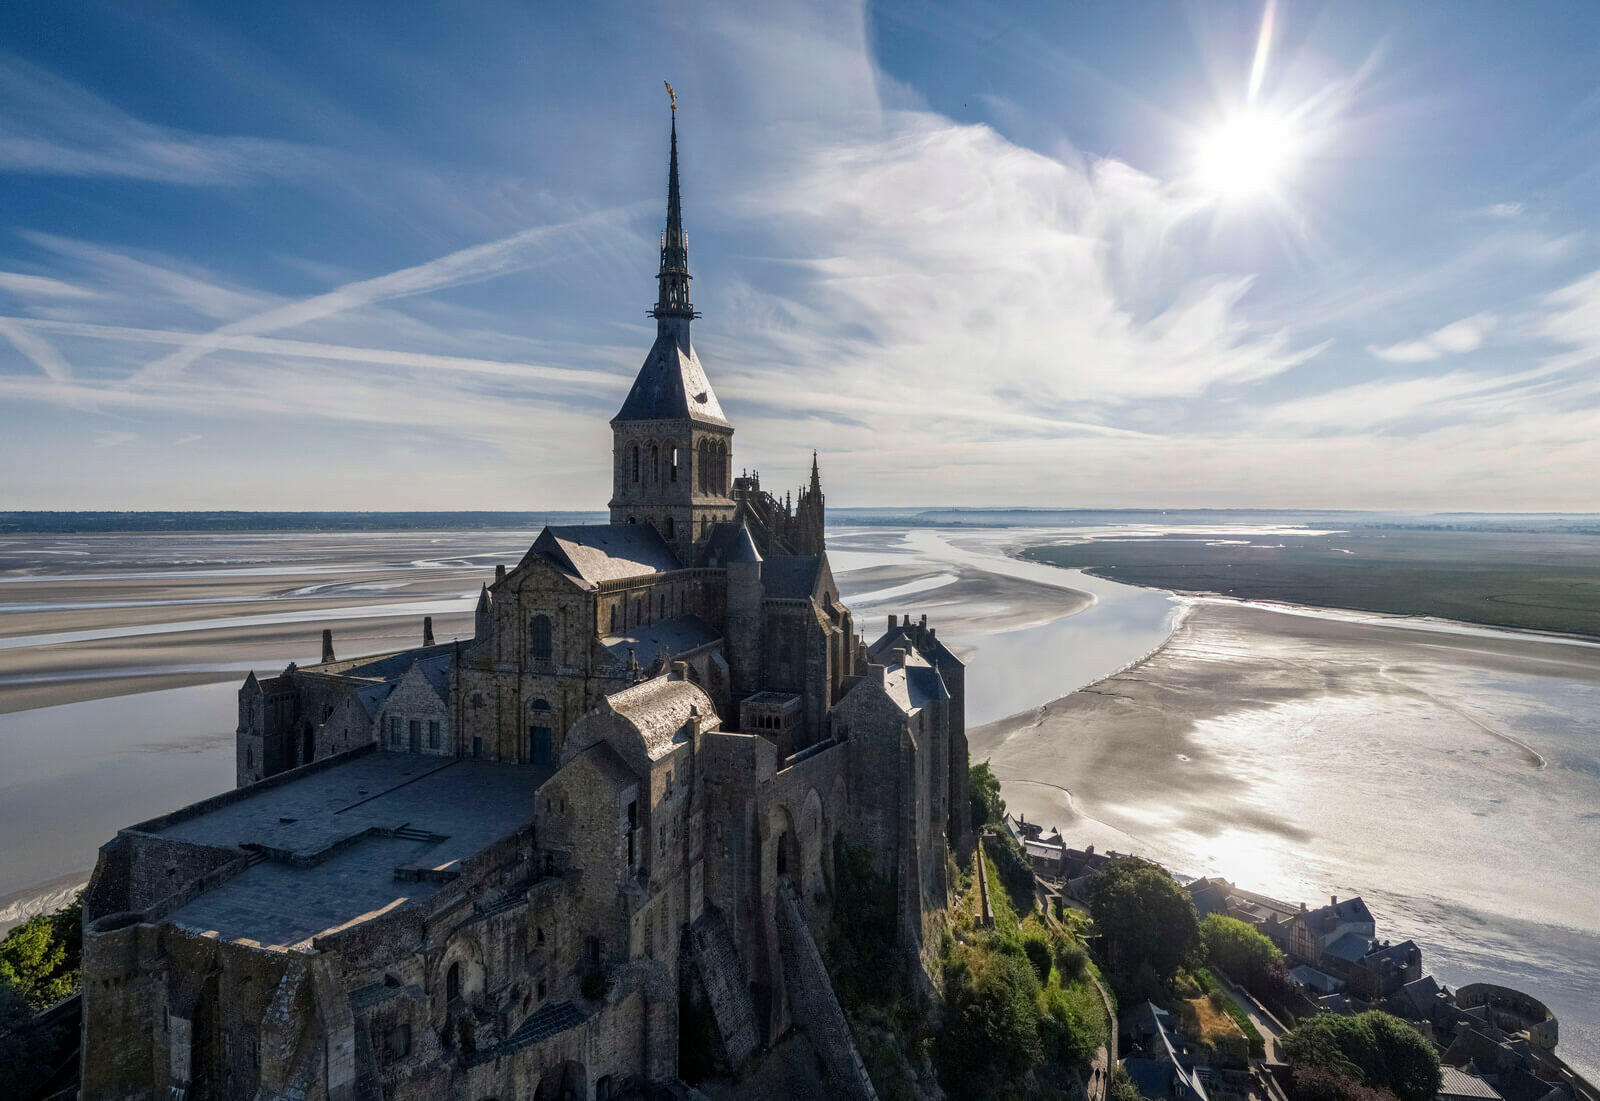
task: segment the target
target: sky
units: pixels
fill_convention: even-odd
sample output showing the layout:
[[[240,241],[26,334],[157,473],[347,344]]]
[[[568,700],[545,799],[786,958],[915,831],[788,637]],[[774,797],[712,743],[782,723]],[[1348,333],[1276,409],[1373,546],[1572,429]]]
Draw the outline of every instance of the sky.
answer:
[[[608,425],[652,341],[658,235],[664,219],[669,80],[676,90],[698,353],[735,428],[733,467],[759,470],[768,489],[800,484],[815,448],[833,506],[1290,507],[1600,511],[1600,6],[1592,3],[852,3],[127,5],[16,0],[0,8],[0,509],[603,509],[611,470]]]

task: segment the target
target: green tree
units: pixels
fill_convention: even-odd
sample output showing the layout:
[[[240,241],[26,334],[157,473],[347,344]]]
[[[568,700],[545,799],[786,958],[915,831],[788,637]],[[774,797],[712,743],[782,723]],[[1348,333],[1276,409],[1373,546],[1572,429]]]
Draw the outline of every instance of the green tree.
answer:
[[[1271,941],[1245,922],[1219,914],[1209,914],[1200,922],[1199,935],[1207,957],[1213,965],[1237,982],[1252,990],[1264,984],[1283,961],[1283,954]]]
[[[1136,857],[1118,857],[1097,872],[1091,883],[1089,907],[1097,932],[1102,936],[1112,981],[1122,990],[1150,997],[1149,986],[1165,987],[1188,958],[1199,936],[1196,911],[1188,894],[1162,867]]]
[[[1040,1033],[1039,986],[1034,968],[1021,953],[994,951],[976,959],[965,953],[946,967],[946,1009],[943,1038],[939,1046],[941,1083],[954,1099],[1021,1096],[1025,1075],[1043,1059],[1043,1045]]]
[[[0,984],[7,984],[19,991],[34,1011],[46,1008],[78,990],[82,950],[82,913],[81,894],[68,905],[52,913],[36,915],[12,929],[0,943]]]
[[[1034,911],[1036,902],[1034,872],[1020,844],[1009,831],[1003,829],[985,837],[984,845],[1014,909],[1020,917]]]
[[[1393,1093],[1401,1101],[1429,1101],[1438,1091],[1441,1077],[1437,1052],[1420,1033],[1402,1020],[1381,1011],[1373,1010],[1350,1016],[1322,1014],[1304,1020],[1283,1038],[1281,1045],[1293,1064],[1345,1077],[1360,1084]]]
[[[1122,1064],[1114,1061],[1111,1066],[1108,1094],[1109,1101],[1143,1101],[1142,1096],[1132,1082]]]
[[[1000,793],[1000,783],[993,773],[988,762],[984,761],[969,768],[969,782],[971,804],[972,826],[975,830],[987,825],[1003,825],[1007,807]]]

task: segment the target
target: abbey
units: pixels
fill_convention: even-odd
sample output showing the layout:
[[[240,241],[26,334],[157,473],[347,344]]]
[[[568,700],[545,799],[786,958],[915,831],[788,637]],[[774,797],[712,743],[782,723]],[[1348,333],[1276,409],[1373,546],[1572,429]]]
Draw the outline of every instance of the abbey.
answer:
[[[521,559],[481,586],[472,638],[340,661],[325,631],[322,662],[246,680],[239,694],[236,789],[123,830],[103,848],[85,899],[83,1096],[87,1098],[550,1099],[696,1096],[680,1079],[680,1053],[734,1083],[780,1041],[808,1045],[830,1093],[872,1096],[812,934],[830,919],[835,851],[861,849],[895,890],[898,938],[913,972],[946,899],[949,856],[968,844],[963,665],[923,618],[890,616],[886,634],[867,646],[837,592],[824,541],[825,500],[815,454],[807,487],[780,500],[751,473],[735,477],[734,432],[696,352],[673,112],[666,229],[661,238],[655,341],[612,424],[610,523],[544,529]]]

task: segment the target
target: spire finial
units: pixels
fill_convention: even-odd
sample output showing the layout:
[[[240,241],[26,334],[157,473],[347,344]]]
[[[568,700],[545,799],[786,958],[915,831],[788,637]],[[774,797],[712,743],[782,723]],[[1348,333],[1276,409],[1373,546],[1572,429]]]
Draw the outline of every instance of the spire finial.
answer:
[[[660,321],[672,318],[688,321],[697,316],[689,299],[689,275],[687,265],[687,237],[682,225],[676,130],[676,93],[670,83],[664,81],[671,109],[671,127],[667,221],[661,244],[658,301],[650,313]]]

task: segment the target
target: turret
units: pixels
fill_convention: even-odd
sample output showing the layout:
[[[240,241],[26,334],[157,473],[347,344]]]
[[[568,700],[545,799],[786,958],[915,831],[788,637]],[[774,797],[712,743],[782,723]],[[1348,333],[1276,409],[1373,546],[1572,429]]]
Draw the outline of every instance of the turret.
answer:
[[[474,636],[475,640],[481,642],[488,638],[492,630],[491,599],[485,584],[481,589],[479,598],[475,611]]]
[[[727,585],[726,631],[731,678],[735,695],[755,691],[761,681],[761,639],[764,590],[762,579],[762,557],[746,524],[741,520],[737,538],[730,549],[726,561]]]

